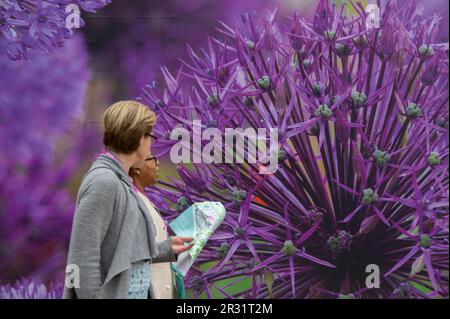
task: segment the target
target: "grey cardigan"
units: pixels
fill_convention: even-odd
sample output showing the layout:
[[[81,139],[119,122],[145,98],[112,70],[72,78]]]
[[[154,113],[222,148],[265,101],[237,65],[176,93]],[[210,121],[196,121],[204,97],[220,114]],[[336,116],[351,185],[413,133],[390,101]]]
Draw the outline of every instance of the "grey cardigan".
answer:
[[[67,299],[80,298],[127,298],[131,273],[131,263],[143,260],[148,260],[152,263],[176,261],[170,238],[160,243],[155,243],[156,229],[145,205],[133,188],[128,175],[117,161],[105,155],[100,155],[94,162],[82,181],[78,194],[67,260],[67,265],[77,265],[79,269],[79,287],[70,288],[73,285],[65,285],[63,298]]]

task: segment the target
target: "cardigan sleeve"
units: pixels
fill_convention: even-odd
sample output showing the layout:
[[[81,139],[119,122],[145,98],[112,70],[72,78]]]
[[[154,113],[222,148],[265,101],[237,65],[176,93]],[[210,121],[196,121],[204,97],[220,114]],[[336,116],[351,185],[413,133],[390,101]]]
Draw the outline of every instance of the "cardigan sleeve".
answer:
[[[175,255],[173,251],[172,244],[172,238],[168,238],[168,239],[161,242],[157,243],[157,246],[159,254],[154,258],[153,257],[152,263],[157,263],[172,262],[177,261],[177,257]]]
[[[113,215],[116,196],[119,186],[117,178],[111,173],[106,172],[95,176],[86,186],[84,190],[80,195],[75,213],[69,251],[70,263],[78,266],[80,271],[80,285],[75,290],[78,298],[96,298],[104,278],[101,278],[101,269],[100,258],[101,244],[107,231]]]

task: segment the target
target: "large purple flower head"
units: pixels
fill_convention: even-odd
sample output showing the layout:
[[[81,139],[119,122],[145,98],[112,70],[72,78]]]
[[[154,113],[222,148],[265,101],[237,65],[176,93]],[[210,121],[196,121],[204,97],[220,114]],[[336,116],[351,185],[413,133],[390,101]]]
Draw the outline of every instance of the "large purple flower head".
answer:
[[[82,27],[85,24],[80,15],[81,11],[94,12],[99,9],[110,3],[110,0],[7,0],[0,2],[0,46],[1,54],[7,54],[11,60],[19,60],[30,57],[28,53],[30,49],[41,52],[50,52],[56,47],[60,47],[66,40],[72,36],[74,28]]]
[[[314,19],[305,19],[296,14],[285,21],[279,21],[276,10],[267,16],[244,15],[241,24],[235,27],[221,25],[223,38],[209,38],[207,48],[199,51],[189,48],[190,61],[185,61],[176,74],[163,69],[166,85],[151,84],[144,88],[141,99],[159,114],[156,132],[160,141],[153,147],[158,154],[167,154],[178,141],[170,139],[171,131],[177,127],[195,136],[193,120],[201,121],[202,129],[216,128],[223,132],[228,128],[278,128],[279,147],[272,152],[278,157],[278,169],[270,174],[259,174],[265,164],[204,162],[185,165],[179,169],[181,178],[153,189],[171,202],[165,216],[171,220],[192,203],[199,201],[221,201],[227,209],[226,219],[209,241],[186,278],[187,284],[196,297],[202,293],[211,298],[216,292],[227,298],[429,298],[448,295],[448,45],[435,42],[439,27],[436,16],[424,19],[411,3],[391,1],[380,8],[380,25],[366,25],[367,15],[362,4],[356,1],[347,8],[329,5],[327,1],[320,1]],[[371,269],[379,269],[379,284],[367,282]],[[206,147],[212,141],[205,136],[199,145]]]
[[[0,55],[1,80],[0,85],[0,171],[0,283],[4,283],[32,273],[46,281],[55,278],[59,273],[62,278],[65,263],[68,239],[74,206],[74,201],[65,188],[79,165],[79,143],[85,143],[84,139],[77,142],[77,133],[76,122],[82,113],[89,74],[87,56],[83,39],[74,36],[63,48],[47,55],[33,53],[32,60],[12,61],[4,55]],[[66,138],[74,135],[73,143]]]

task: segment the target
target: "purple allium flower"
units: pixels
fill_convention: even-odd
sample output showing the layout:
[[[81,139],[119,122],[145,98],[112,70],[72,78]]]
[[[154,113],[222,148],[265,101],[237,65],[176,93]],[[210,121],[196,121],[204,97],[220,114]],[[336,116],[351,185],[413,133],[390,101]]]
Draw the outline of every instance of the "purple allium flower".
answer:
[[[278,128],[280,133],[279,166],[274,174],[258,175],[261,164],[242,163],[222,164],[193,164],[179,170],[182,179],[151,188],[170,202],[170,208],[163,210],[168,219],[174,219],[184,207],[195,201],[221,201],[228,211],[225,221],[213,235],[186,278],[187,286],[198,296],[203,292],[211,299],[213,290],[228,298],[421,298],[448,297],[448,45],[435,41],[439,25],[417,14],[414,2],[389,1],[389,6],[381,6],[381,28],[366,30],[364,6],[358,2],[352,6],[353,15],[345,15],[343,9],[320,0],[316,16],[311,20],[296,15],[285,22],[279,22],[274,11],[267,16],[245,15],[241,24],[233,27],[222,24],[220,29],[224,36],[209,39],[207,48],[197,51],[188,46],[189,60],[175,74],[164,68],[165,86],[150,85],[143,88],[141,99],[159,114],[156,134],[159,142],[155,147],[159,155],[167,154],[176,141],[170,140],[170,131],[179,125],[192,133],[192,119],[201,120],[204,129],[211,123],[223,132],[225,128]],[[367,265],[377,265],[380,270],[380,288],[366,288]],[[251,283],[239,291],[230,292],[229,286],[244,281]],[[205,272],[199,265],[210,261],[214,265]],[[231,278],[233,282],[224,286],[220,281]]]
[[[75,124],[82,113],[89,74],[87,56],[83,39],[74,36],[64,47],[51,54],[43,55],[31,51],[32,60],[12,61],[4,55],[0,55],[1,80],[0,85],[0,182],[0,283],[12,282],[21,276],[36,275],[46,281],[53,279],[59,274],[62,278],[66,259],[66,253],[74,205],[74,201],[66,189],[67,182],[73,177],[81,155],[78,143],[85,143],[85,140],[77,141],[78,131]],[[74,142],[67,141],[67,136],[75,136]]]
[[[71,12],[69,9],[66,13],[67,6],[72,5],[77,5],[80,11],[94,12],[99,9],[110,3],[110,0],[8,0],[0,2],[0,46],[1,54],[7,54],[11,60],[19,60],[29,58],[28,51],[33,50],[47,53],[52,51],[56,47],[60,47],[66,40],[72,36],[74,30],[67,27],[66,22]],[[84,21],[80,18],[80,27],[84,25]]]
[[[52,283],[47,287],[46,285],[36,278],[22,278],[12,285],[8,284],[9,285],[0,286],[0,299],[61,299],[63,294],[63,285],[61,282],[57,284]]]

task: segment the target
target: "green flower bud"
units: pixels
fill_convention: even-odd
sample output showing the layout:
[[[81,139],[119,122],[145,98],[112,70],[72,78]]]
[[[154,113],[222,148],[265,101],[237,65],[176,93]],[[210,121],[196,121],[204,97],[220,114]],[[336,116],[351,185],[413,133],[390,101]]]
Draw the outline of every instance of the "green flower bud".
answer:
[[[331,236],[327,241],[327,243],[333,253],[333,254],[337,254],[337,253],[339,250],[340,245],[340,241],[338,237],[335,237]]]
[[[431,245],[431,239],[428,234],[424,234],[420,236],[419,245],[424,248],[429,248]]]
[[[328,30],[330,31],[325,31],[324,34],[325,38],[329,41],[333,41],[334,40],[336,36],[336,32],[334,31],[332,31]]]
[[[354,44],[357,48],[364,48],[367,44],[367,39],[365,35],[361,35],[363,36],[358,36],[352,39],[352,40]]]
[[[233,192],[233,202],[236,204],[240,204],[247,196],[247,194],[245,190],[237,190]]]
[[[340,43],[336,43],[335,46],[335,48],[337,55],[343,55],[343,56],[351,54],[348,46],[344,44]]]
[[[311,65],[311,61],[307,59],[304,59],[302,63],[305,68],[307,68]]]
[[[425,45],[421,45],[418,50],[419,54],[419,56],[423,58],[425,57],[429,57],[433,55],[434,53],[434,51],[432,47]]]
[[[351,95],[353,103],[357,106],[360,107],[363,105],[367,98],[367,96],[363,93],[357,91],[353,91]]]
[[[363,202],[367,205],[369,205],[377,201],[379,197],[378,195],[373,189],[369,188],[363,191]]]
[[[257,82],[260,87],[266,90],[268,90],[270,87],[271,82],[269,76],[265,75],[262,78],[258,79],[258,81]]]
[[[345,231],[340,231],[339,233],[334,236],[330,236],[327,241],[327,245],[328,245],[333,255],[338,255],[338,254],[343,252],[348,249],[351,242],[353,236],[347,232]]]
[[[215,94],[210,95],[207,99],[208,104],[212,106],[217,106],[219,104],[219,100],[218,95],[214,93]]]
[[[282,150],[278,150],[277,153],[278,162],[282,162],[286,160],[287,156],[286,151],[285,151],[281,149]]]
[[[428,162],[430,166],[439,165],[441,163],[441,159],[439,158],[439,154],[436,152],[431,152],[429,156],[428,157]]]
[[[331,116],[332,113],[328,106],[326,104],[322,104],[316,109],[315,114],[318,118],[319,117],[327,118]]]
[[[296,254],[297,250],[297,249],[294,244],[291,240],[286,240],[283,245],[282,251],[285,256],[293,256]]]
[[[422,114],[421,108],[416,104],[411,102],[409,102],[406,111],[407,116],[410,118],[417,118],[421,116]]]
[[[318,97],[322,96],[321,95],[322,89],[322,84],[319,82],[318,82],[314,84],[312,88],[313,89],[313,93]]]
[[[383,166],[390,160],[390,156],[386,151],[382,151],[377,149],[373,152],[373,156],[378,166]]]

